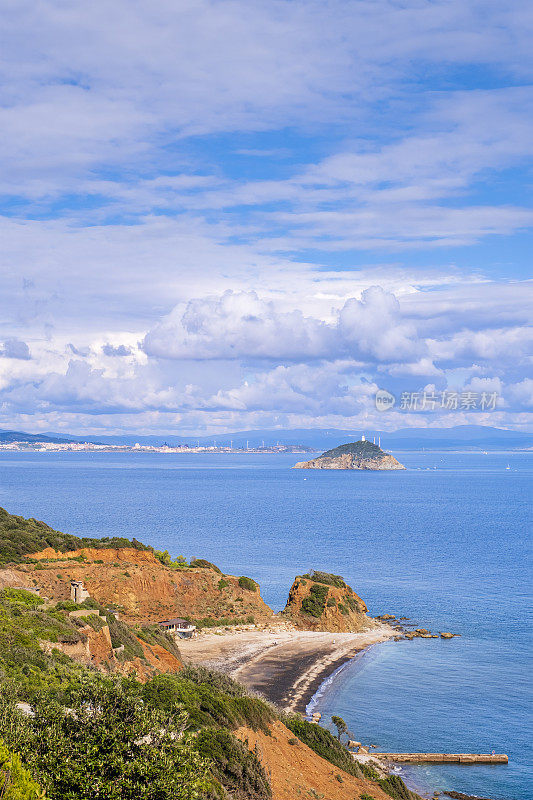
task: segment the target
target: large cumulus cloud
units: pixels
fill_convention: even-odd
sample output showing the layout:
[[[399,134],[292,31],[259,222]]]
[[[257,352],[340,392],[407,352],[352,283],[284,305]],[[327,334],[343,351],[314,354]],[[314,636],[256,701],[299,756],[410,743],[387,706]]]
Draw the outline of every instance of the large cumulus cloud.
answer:
[[[227,291],[222,296],[191,300],[185,308],[178,307],[165,319],[147,334],[143,342],[143,349],[150,356],[179,359],[208,359],[237,358],[300,361],[349,357],[364,360],[391,362],[419,357],[425,353],[425,347],[417,338],[415,325],[402,318],[398,301],[394,295],[375,285],[362,292],[361,300],[350,298],[330,322],[304,315],[300,310],[280,311],[273,302],[260,299],[254,291],[244,292]]]

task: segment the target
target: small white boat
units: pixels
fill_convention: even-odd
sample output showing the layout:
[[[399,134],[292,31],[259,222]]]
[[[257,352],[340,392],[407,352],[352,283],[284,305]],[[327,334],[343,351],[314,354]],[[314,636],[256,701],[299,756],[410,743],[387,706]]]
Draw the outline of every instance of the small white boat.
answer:
[[[510,470],[511,468],[509,464],[508,464],[506,468],[506,470]]]

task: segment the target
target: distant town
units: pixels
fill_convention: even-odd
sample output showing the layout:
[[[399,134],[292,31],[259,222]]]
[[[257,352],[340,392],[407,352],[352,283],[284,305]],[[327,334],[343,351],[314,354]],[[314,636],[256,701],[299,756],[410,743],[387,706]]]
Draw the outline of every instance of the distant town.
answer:
[[[297,445],[286,445],[282,444],[239,447],[233,447],[232,443],[225,445],[216,444],[191,446],[186,444],[172,446],[165,443],[158,445],[150,445],[137,443],[133,445],[123,444],[119,445],[88,442],[12,441],[8,442],[0,442],[0,451],[53,452],[117,452],[124,453],[144,452],[165,454],[184,453],[233,453],[237,454],[248,453],[309,453],[314,452],[313,448]]]

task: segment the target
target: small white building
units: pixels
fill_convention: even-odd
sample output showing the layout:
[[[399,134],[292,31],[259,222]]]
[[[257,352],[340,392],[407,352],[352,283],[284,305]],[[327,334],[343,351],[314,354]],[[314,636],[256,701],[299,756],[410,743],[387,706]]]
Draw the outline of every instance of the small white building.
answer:
[[[82,581],[71,580],[70,584],[71,592],[71,600],[76,603],[80,604],[90,596],[88,591],[84,586]]]
[[[177,638],[192,638],[196,631],[196,627],[186,620],[177,618],[161,621],[159,624],[164,631],[173,635]]]

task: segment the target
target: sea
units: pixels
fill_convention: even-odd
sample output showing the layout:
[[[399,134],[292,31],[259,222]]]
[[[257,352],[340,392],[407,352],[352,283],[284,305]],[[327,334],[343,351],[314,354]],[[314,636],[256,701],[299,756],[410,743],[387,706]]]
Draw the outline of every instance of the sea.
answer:
[[[532,800],[532,791],[531,546],[533,453],[394,452],[408,470],[395,472],[310,471],[290,470],[299,456],[284,454],[0,453],[0,504],[12,513],[35,517],[62,531],[84,536],[131,536],[176,555],[207,558],[227,573],[250,576],[260,583],[263,598],[277,611],[284,606],[293,577],[315,568],[342,575],[367,604],[372,615],[388,613],[407,617],[414,626],[461,634],[452,640],[428,639],[384,643],[370,648],[325,682],[312,702],[326,726],[332,714],[343,716],[354,738],[389,752],[507,752],[510,764],[493,766],[423,765],[397,768],[408,785],[426,794],[448,789],[495,800]]]

